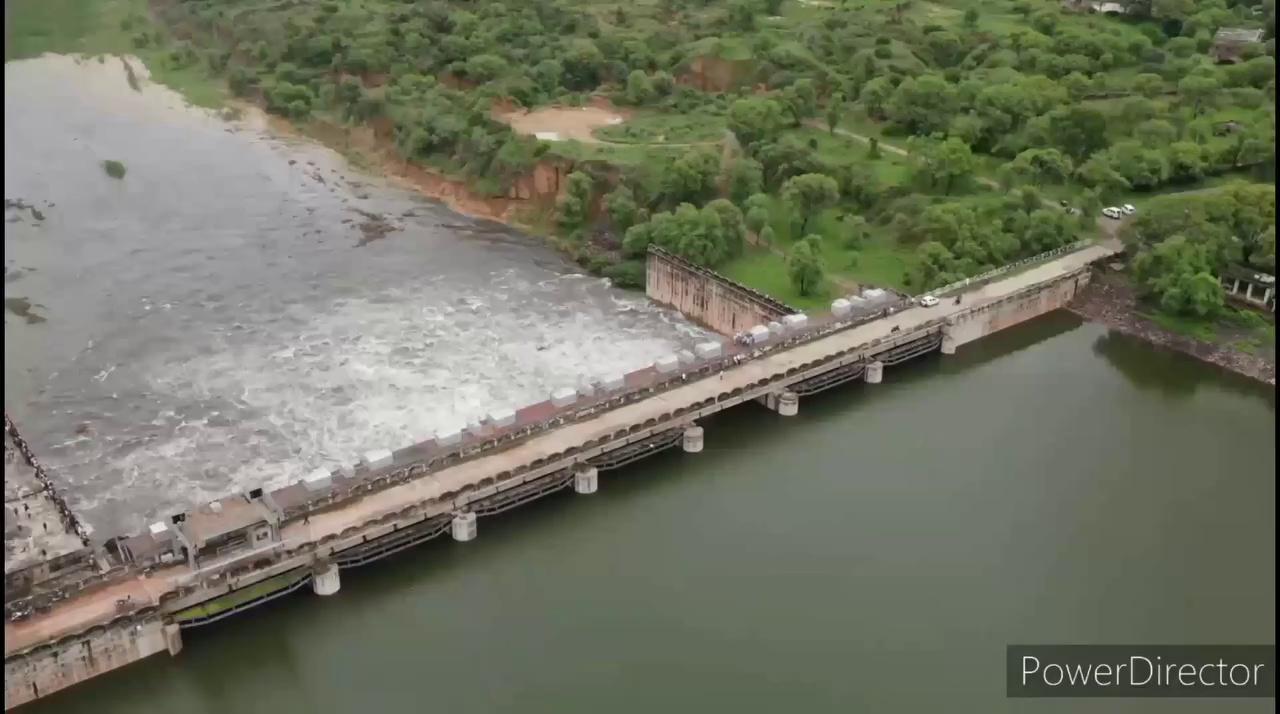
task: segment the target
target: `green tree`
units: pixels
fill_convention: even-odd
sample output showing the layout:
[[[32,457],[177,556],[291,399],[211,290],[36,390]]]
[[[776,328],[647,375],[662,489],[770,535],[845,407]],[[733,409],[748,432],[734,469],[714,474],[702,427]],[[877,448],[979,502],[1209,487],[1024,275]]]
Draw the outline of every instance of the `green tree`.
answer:
[[[825,262],[821,253],[821,237],[814,235],[810,235],[793,245],[787,256],[788,273],[792,285],[800,295],[805,297],[817,295],[821,289],[825,274]]]
[[[631,189],[621,183],[612,191],[606,195],[605,202],[606,209],[617,230],[625,233],[635,222],[637,206]]]
[[[668,165],[662,175],[662,193],[668,204],[676,204],[684,202],[702,203],[715,195],[717,175],[719,171],[719,160],[716,155],[705,151],[692,151],[684,154]]]
[[[844,102],[843,94],[835,93],[827,104],[825,117],[828,128],[830,134],[834,134],[834,129],[837,127]]]
[[[1185,99],[1191,102],[1196,116],[1200,115],[1204,110],[1212,105],[1221,88],[1219,80],[1214,76],[1203,74],[1192,74],[1182,79],[1178,84],[1178,91]]]
[[[741,156],[733,160],[728,172],[730,197],[736,202],[743,203],[751,196],[761,191],[763,184],[763,168],[760,162],[748,157]]]
[[[728,6],[728,18],[731,26],[743,32],[750,32],[756,29],[756,18],[762,11],[761,3],[756,0],[732,0]]]
[[[889,120],[914,134],[927,135],[944,130],[950,122],[955,109],[955,88],[939,75],[926,74],[916,78],[905,79],[895,90],[886,107],[886,114]]]
[[[479,54],[473,56],[466,61],[466,72],[469,79],[480,83],[491,81],[502,74],[509,64],[500,57],[492,54]]]
[[[882,158],[882,155],[879,146],[879,142],[877,138],[871,137],[868,144],[867,158],[871,160],[876,160]]]
[[[807,229],[809,222],[814,215],[836,203],[839,199],[839,188],[837,182],[830,177],[822,174],[811,173],[793,177],[784,184],[782,191],[783,198],[792,211],[793,220],[798,216],[800,220],[799,232],[804,233]]]
[[[1140,95],[1149,99],[1153,99],[1164,91],[1164,81],[1159,75],[1151,73],[1144,73],[1136,75],[1131,83],[1133,90]]]
[[[712,214],[716,217],[719,232],[716,237],[717,241],[722,247],[723,257],[731,257],[740,254],[745,244],[746,228],[743,214],[740,209],[729,200],[721,198],[713,200],[704,207],[703,211]],[[707,219],[708,226],[713,224]]]
[[[969,146],[955,136],[942,141],[914,137],[909,141],[910,151],[915,158],[918,175],[924,184],[932,188],[941,188],[944,194],[949,194],[961,179],[965,179],[972,175],[976,168],[976,161]]]
[[[745,216],[745,226],[752,232],[758,234],[767,226],[770,218],[770,214],[767,208],[762,206],[757,206],[749,209]]]
[[[1135,137],[1147,148],[1159,148],[1166,147],[1176,139],[1177,132],[1173,125],[1166,121],[1158,119],[1152,119],[1139,124],[1134,130]]]
[[[886,108],[893,97],[895,89],[888,77],[880,76],[865,82],[858,96],[858,100],[863,106],[868,115],[876,119],[886,119]]]
[[[1007,176],[1010,184],[1017,182],[1026,182],[1037,186],[1048,183],[1061,184],[1074,174],[1071,159],[1056,149],[1028,149],[1018,154],[1015,159],[1002,166],[1002,175]]]
[[[1075,105],[1054,110],[1048,114],[1048,129],[1049,139],[1054,146],[1079,163],[1108,145],[1107,132],[1107,119],[1100,111],[1086,106]]]
[[[787,110],[791,115],[793,126],[799,126],[803,119],[813,116],[816,112],[817,104],[816,89],[812,80],[807,78],[798,80],[783,90],[781,99]]]
[[[624,96],[627,103],[633,105],[644,105],[651,101],[655,94],[651,81],[646,73],[638,69],[632,71],[628,76]]]
[[[752,97],[737,100],[730,105],[727,117],[728,126],[743,146],[748,146],[757,142],[773,140],[786,124],[782,107],[774,100],[757,97]]]
[[[867,233],[867,224],[864,218],[854,215],[846,214],[841,217],[840,225],[842,236],[842,247],[851,250],[858,250],[863,247]]]
[[[1151,248],[1142,250],[1133,260],[1133,273],[1143,295],[1157,301],[1161,308],[1169,313],[1199,317],[1208,317],[1218,313],[1223,306],[1222,290],[1212,271],[1211,261],[1202,247],[1182,235],[1175,235]]]
[[[1204,177],[1206,165],[1204,147],[1193,142],[1175,142],[1167,145],[1167,151],[1169,167],[1169,180],[1186,183],[1196,181]]]
[[[590,176],[581,172],[574,172],[568,175],[565,194],[561,201],[559,212],[559,222],[562,228],[573,230],[580,228],[585,222],[590,205],[591,196],[593,188],[593,181]]]
[[[758,232],[758,238],[761,243],[766,246],[774,244],[776,239],[774,230],[770,225],[766,225]]]

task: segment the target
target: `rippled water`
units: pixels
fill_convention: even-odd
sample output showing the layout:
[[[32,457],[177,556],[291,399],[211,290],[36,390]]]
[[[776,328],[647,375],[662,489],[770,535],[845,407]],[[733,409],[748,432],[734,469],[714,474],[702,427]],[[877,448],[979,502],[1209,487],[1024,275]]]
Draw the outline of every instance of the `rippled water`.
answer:
[[[155,84],[131,90],[119,59],[81,61],[47,57],[5,64],[5,407],[68,490],[69,502],[99,531],[133,530],[149,519],[237,490],[282,485],[317,467],[351,463],[370,448],[401,448],[459,420],[475,419],[499,405],[518,406],[542,400],[550,390],[614,371],[635,369],[705,334],[677,316],[586,276],[537,241],[495,225],[468,219],[408,192],[351,171],[337,155],[316,146],[272,137],[249,121],[230,123],[191,108]],[[100,165],[111,158],[127,166],[124,180],[110,179]],[[366,240],[386,223],[394,230],[378,240]]]

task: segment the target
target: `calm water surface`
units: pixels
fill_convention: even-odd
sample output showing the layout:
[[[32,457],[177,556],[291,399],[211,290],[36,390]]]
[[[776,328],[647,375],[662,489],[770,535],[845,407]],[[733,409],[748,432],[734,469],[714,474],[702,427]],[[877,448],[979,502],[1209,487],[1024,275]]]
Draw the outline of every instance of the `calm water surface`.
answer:
[[[802,401],[799,416],[787,419],[750,404],[708,422],[704,454],[669,453],[603,476],[596,496],[562,493],[520,511],[481,521],[478,540],[464,545],[440,540],[369,568],[344,573],[341,593],[323,600],[305,591],[205,631],[190,632],[178,659],[161,656],[35,703],[31,713],[191,712],[637,712],[705,710],[747,712],[1274,712],[1274,701],[1005,700],[1003,647],[1010,643],[1273,643],[1275,626],[1275,393],[1059,313],[941,357],[887,370],[883,385],[853,385]]]

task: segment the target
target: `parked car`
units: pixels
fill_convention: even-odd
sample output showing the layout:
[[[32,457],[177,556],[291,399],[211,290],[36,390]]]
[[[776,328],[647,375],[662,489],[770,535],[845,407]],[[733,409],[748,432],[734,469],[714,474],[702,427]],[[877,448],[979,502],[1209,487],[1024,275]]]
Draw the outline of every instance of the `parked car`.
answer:
[[[935,306],[939,304],[939,299],[931,295],[925,295],[920,298],[919,304],[924,307],[931,307]]]
[[[1107,217],[1114,220],[1119,220],[1122,216],[1120,209],[1115,207],[1107,207],[1102,210],[1102,214]]]
[[[1120,210],[1126,215],[1132,215],[1136,213],[1136,207],[1130,204],[1125,204],[1120,207]]]

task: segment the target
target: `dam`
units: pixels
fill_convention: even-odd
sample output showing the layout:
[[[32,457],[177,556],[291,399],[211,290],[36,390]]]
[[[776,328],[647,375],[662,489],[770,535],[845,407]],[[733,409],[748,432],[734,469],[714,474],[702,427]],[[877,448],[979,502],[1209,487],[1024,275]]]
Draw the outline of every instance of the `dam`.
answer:
[[[154,523],[136,535],[107,538],[84,564],[59,578],[23,584],[28,595],[6,602],[6,706],[10,708],[156,653],[182,651],[182,630],[204,626],[307,586],[320,596],[340,596],[343,573],[444,534],[464,543],[480,536],[479,520],[566,488],[586,496],[599,488],[600,474],[672,447],[694,455],[703,449],[704,432],[699,420],[748,401],[758,403],[784,416],[796,415],[805,397],[858,379],[872,385],[892,380],[892,367],[933,351],[951,355],[964,344],[1063,307],[1089,280],[1091,265],[1118,252],[1114,243],[1073,247],[942,293],[940,303],[928,308],[904,299],[890,300],[870,313],[839,311],[824,315],[787,314],[768,325],[753,325],[751,341],[725,338],[659,358],[648,368],[600,379],[577,390],[556,390],[544,401],[518,409],[495,411],[478,423],[437,431],[430,439],[393,450],[372,450],[358,463],[332,471],[317,470],[280,489],[252,488]],[[686,279],[695,285],[717,276],[689,274]],[[655,252],[649,259],[670,266],[677,262]],[[745,310],[763,309],[759,301],[739,300]],[[711,315],[730,315],[735,309],[712,307]],[[715,320],[725,333],[739,322]],[[669,274],[663,285],[682,282]]]

